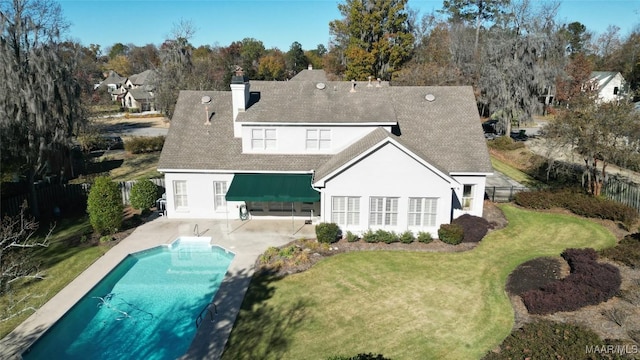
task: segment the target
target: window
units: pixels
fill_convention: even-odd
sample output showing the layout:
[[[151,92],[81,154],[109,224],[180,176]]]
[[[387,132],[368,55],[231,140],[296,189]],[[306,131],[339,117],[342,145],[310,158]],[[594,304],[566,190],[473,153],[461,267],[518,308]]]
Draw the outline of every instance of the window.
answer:
[[[473,199],[474,185],[464,185],[463,188],[462,206],[463,210],[471,210],[471,209],[473,205]]]
[[[251,129],[251,148],[259,150],[270,149],[276,149],[276,129]]]
[[[360,208],[359,203],[360,197],[354,197],[332,196],[332,222],[341,225],[359,225]]]
[[[437,198],[409,198],[408,226],[436,226],[437,202]]]
[[[331,145],[331,129],[306,129],[306,150],[325,150],[330,149]]]
[[[177,181],[173,181],[174,193],[174,203],[176,209],[183,208],[188,208],[187,186],[187,182],[183,180]]]
[[[398,198],[382,197],[372,197],[370,200],[370,206],[369,221],[370,225],[384,226],[389,225],[393,226],[397,225]]]
[[[226,198],[225,198],[227,190],[227,183],[223,181],[213,181],[214,193],[214,210],[222,210],[226,209]]]
[[[619,91],[619,87],[614,87],[613,92],[614,95],[618,95]]]

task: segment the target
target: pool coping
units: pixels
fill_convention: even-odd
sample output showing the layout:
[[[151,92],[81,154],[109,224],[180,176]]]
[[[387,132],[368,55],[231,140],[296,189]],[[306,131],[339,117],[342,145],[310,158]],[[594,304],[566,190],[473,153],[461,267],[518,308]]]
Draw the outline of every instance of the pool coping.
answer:
[[[180,236],[193,236],[193,229],[196,224],[203,230],[199,234],[214,239],[210,242],[236,254],[213,301],[216,305],[218,312],[213,322],[203,320],[188,350],[180,359],[220,359],[254,271],[254,265],[258,256],[270,246],[281,246],[297,238],[313,236],[313,225],[304,225],[304,220],[275,220],[224,221],[216,220],[178,220],[163,218],[158,218],[139,227],[131,234],[98,259],[63,289],[0,341],[0,359],[22,359],[21,354],[27,349],[106,275],[129,254],[170,243]]]

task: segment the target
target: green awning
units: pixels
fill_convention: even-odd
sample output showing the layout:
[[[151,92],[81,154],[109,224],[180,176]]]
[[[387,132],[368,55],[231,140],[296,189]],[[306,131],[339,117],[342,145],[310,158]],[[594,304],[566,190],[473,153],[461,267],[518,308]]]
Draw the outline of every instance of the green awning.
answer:
[[[310,174],[235,174],[226,194],[226,200],[231,201],[249,201],[272,202],[318,202],[320,199],[320,193],[311,187],[312,177]]]

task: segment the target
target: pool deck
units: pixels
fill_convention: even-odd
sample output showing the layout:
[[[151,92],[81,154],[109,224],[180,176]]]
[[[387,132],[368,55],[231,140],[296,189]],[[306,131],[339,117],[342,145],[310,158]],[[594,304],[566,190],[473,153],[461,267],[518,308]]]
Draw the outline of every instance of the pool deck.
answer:
[[[313,225],[305,225],[303,219],[259,220],[254,219],[243,222],[239,220],[176,220],[160,217],[141,226],[106,253],[8,335],[0,340],[0,359],[20,359],[23,352],[27,349],[112,269],[129,254],[163,244],[167,244],[181,236],[193,236],[196,223],[201,236],[212,238],[212,242],[236,254],[213,301],[218,309],[212,323],[207,316],[202,322],[188,351],[181,359],[220,359],[254,271],[254,265],[258,256],[271,246],[281,246],[295,239],[315,237]],[[195,327],[196,314],[193,319]]]

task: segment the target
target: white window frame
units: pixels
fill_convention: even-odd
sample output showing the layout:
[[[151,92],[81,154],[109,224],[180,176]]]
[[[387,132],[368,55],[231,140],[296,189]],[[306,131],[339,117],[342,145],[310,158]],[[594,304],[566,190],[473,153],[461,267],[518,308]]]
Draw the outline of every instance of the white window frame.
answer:
[[[465,211],[473,209],[474,199],[475,185],[473,184],[464,184],[463,186],[462,201],[462,205],[461,203],[462,210],[466,210]]]
[[[188,208],[188,197],[187,180],[173,180],[174,200],[174,208],[177,210],[183,210]]]
[[[332,205],[331,214],[332,222],[343,226],[359,226],[360,210],[360,197],[332,196],[331,207]]]
[[[277,133],[275,128],[252,128],[251,131],[251,149],[256,150],[267,150],[276,149],[277,145]]]
[[[318,128],[314,129],[306,129],[305,146],[306,150],[327,150],[331,149],[331,129],[321,129]]]
[[[227,182],[225,181],[213,181],[214,203],[214,211],[226,210],[227,201],[226,203]]]
[[[438,198],[414,197],[409,198],[408,217],[408,226],[412,227],[413,226],[432,227],[436,226]]]
[[[369,220],[369,226],[397,226],[398,218],[398,197],[370,197]]]

